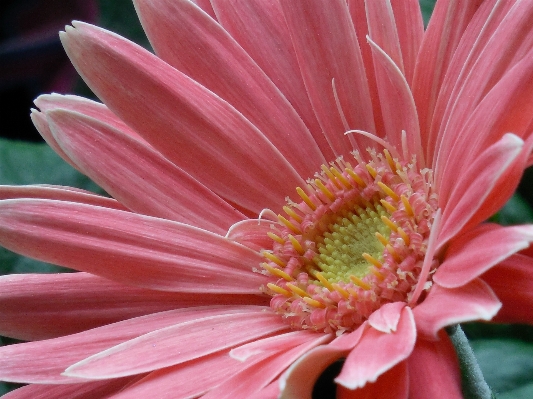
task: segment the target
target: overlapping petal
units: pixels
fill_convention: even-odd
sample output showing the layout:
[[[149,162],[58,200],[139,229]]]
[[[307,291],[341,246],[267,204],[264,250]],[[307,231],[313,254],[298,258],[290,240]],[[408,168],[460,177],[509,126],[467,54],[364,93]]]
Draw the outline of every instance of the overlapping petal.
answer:
[[[268,139],[303,177],[312,175],[324,160],[310,133],[299,116],[290,103],[247,53],[221,26],[201,12],[189,1],[151,0],[153,1],[136,1],[135,5],[146,33],[157,55],[162,59],[229,103],[265,135]],[[215,4],[215,12],[221,7]],[[222,8],[232,7],[228,4]],[[290,133],[291,139],[287,139]]]
[[[410,355],[416,342],[416,330],[415,321],[411,309],[405,306],[401,312],[396,331],[387,333],[371,328],[367,329],[363,334],[360,341],[348,355],[341,372],[335,381],[346,388],[353,389],[364,387],[365,384],[375,382],[382,374],[391,369]],[[375,348],[381,349],[377,352]]]
[[[0,357],[10,362],[0,362],[0,378],[5,381],[45,384],[76,384],[87,380],[70,377],[62,374],[68,367],[96,353],[152,332],[200,318],[219,316],[229,316],[233,314],[262,314],[264,308],[251,306],[209,306],[200,308],[180,309],[156,313],[131,319],[84,331],[77,334],[41,341],[4,346],[0,348]]]
[[[172,164],[156,151],[131,137],[126,133],[96,119],[79,113],[60,109],[55,109],[46,112],[47,119],[55,139],[72,161],[92,179],[122,204],[134,212],[187,223],[223,235],[231,225],[243,219],[243,215],[192,177]],[[95,158],[92,154],[99,152],[99,157]],[[144,194],[150,192],[149,196]]]
[[[0,331],[1,335],[29,341],[48,339],[80,332],[115,322],[153,313],[180,308],[211,305],[216,302],[221,305],[249,304],[268,305],[268,299],[259,295],[243,295],[195,293],[178,293],[149,290],[116,283],[110,280],[86,273],[67,273],[65,274],[31,274],[0,276]]]
[[[413,310],[418,333],[427,339],[435,339],[438,335],[438,331],[444,327],[464,322],[479,320],[491,320],[497,313],[502,305],[497,297],[489,286],[480,279],[476,279],[456,289],[452,289],[444,288],[435,283],[430,292],[425,300]]]
[[[71,60],[89,85],[114,113],[171,161],[221,196],[255,212],[259,212],[265,207],[272,207],[283,202],[286,195],[303,182],[296,171],[264,135],[227,102],[142,48],[114,34],[83,23],[75,23],[75,28],[67,27],[66,32],[61,34],[62,41]],[[84,63],[85,56],[98,59],[98,63]],[[150,115],[150,123],[146,123],[146,115]]]
[[[161,290],[187,292],[257,293],[257,287],[264,283],[266,277],[251,270],[263,259],[258,253],[216,234],[184,224],[117,210],[62,201],[25,199],[0,201],[0,241],[2,245],[17,252],[48,262],[91,273],[135,286]]]

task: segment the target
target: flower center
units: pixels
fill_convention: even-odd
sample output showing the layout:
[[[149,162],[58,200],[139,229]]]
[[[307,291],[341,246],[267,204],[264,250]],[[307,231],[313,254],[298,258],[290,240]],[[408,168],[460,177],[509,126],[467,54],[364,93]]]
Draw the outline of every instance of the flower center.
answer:
[[[366,162],[355,152],[356,167],[340,158],[329,166],[324,165],[314,180],[309,180],[306,189],[296,188],[301,202],[288,201],[284,209],[285,215],[278,215],[279,224],[268,233],[272,241],[272,249],[263,251],[263,272],[273,278],[263,290],[272,296],[271,307],[284,316],[293,328],[320,330],[325,332],[354,330],[383,304],[400,301],[408,302],[416,286],[425,256],[429,234],[437,206],[437,197],[432,188],[432,172],[428,169],[416,170],[416,161],[404,162],[392,158],[389,152],[377,153],[369,149],[370,161]],[[437,262],[433,262],[432,271],[437,267]]]

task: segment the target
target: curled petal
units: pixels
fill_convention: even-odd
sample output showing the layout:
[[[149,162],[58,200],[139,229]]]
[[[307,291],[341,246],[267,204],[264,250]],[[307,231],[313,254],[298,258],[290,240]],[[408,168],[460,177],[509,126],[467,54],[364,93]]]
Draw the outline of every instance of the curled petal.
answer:
[[[384,333],[373,328],[368,328],[364,333],[356,347],[349,353],[341,372],[335,381],[348,389],[355,389],[363,387],[368,383],[375,382],[382,374],[391,369],[399,363],[406,359],[411,353],[415,344],[416,338],[416,331],[415,320],[412,312],[409,307],[404,307],[400,316],[396,331],[389,333]]]
[[[434,281],[444,288],[454,288],[459,287],[471,281],[498,263],[519,251],[528,247],[533,239],[533,226],[522,226],[502,227],[495,225],[481,225],[476,228],[454,239],[447,250],[444,261],[439,267],[434,276]]]
[[[437,338],[439,329],[447,326],[463,322],[479,320],[491,320],[497,313],[502,305],[494,293],[488,285],[480,279],[476,279],[458,288],[450,289],[434,284],[428,295],[421,304],[414,308],[413,312],[415,317],[417,330],[424,337],[428,339],[433,339]]]
[[[506,134],[503,138],[485,150],[477,160],[468,167],[460,176],[448,201],[442,204],[443,213],[442,220],[442,226],[439,236],[439,248],[443,247],[451,238],[459,233],[468,223],[482,212],[481,207],[498,182],[500,177],[504,175],[506,171],[514,166],[512,162],[520,156],[524,143],[520,138],[512,134]]]

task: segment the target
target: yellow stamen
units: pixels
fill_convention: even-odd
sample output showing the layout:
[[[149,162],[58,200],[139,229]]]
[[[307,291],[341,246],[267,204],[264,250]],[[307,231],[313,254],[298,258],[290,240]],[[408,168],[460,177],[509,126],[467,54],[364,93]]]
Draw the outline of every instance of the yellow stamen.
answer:
[[[296,190],[298,194],[302,199],[313,211],[316,210],[317,207],[311,200],[303,190],[302,188],[298,187],[297,186]]]
[[[406,246],[409,246],[410,242],[410,239],[406,232],[400,227],[399,226],[397,231],[399,235],[400,235],[404,242]]]
[[[384,280],[384,276],[377,270],[373,268],[370,270],[372,274],[376,276],[380,281],[383,281]]]
[[[353,275],[351,275],[350,278],[351,281],[356,285],[365,290],[369,290],[372,288],[370,284],[369,284],[357,277]]]
[[[309,297],[309,294],[305,291],[291,283],[287,283],[286,286],[294,293],[302,297]]]
[[[376,231],[375,235],[378,240],[384,245],[382,246],[387,246],[389,243],[388,239],[384,237],[381,233],[377,232]]]
[[[382,263],[381,263],[371,255],[367,253],[362,253],[362,257],[370,263],[378,268],[380,268],[383,266]]]
[[[334,194],[323,184],[321,180],[317,179],[315,179],[315,183],[316,185],[329,200],[334,201],[336,198]]]
[[[267,286],[269,289],[279,294],[289,297],[293,296],[292,295],[290,292],[272,283],[268,283]]]
[[[311,306],[315,307],[316,308],[324,308],[327,306],[322,303],[316,300],[309,297],[304,297],[303,300],[305,302]]]
[[[366,184],[362,178],[350,168],[346,168],[346,171],[352,178],[360,187],[365,188],[366,186]]]
[[[334,289],[332,285],[321,273],[317,272],[314,276],[330,291],[331,291]]]
[[[346,290],[351,294],[354,299],[357,299],[358,298],[358,294],[356,290],[351,287],[347,287]]]
[[[341,172],[334,167],[331,167],[330,169],[331,171],[338,180],[348,189],[352,188],[351,184],[350,183],[342,174]]]
[[[338,292],[346,299],[350,298],[349,297],[349,295],[348,291],[347,291],[338,284],[334,283],[333,285],[332,283],[333,288]]]
[[[402,204],[403,203],[405,210],[410,217],[414,217],[414,213],[409,201],[403,194],[401,197]]]
[[[398,228],[398,226],[387,217],[384,215],[382,215],[381,218],[384,223],[392,230],[396,232]]]
[[[284,217],[282,215],[278,215],[278,220],[288,228],[296,234],[301,234],[301,231],[292,223]]]
[[[398,201],[400,198],[392,189],[382,182],[377,182],[378,185],[382,190],[385,194],[391,197],[393,201]]]
[[[301,223],[303,219],[300,215],[299,215],[291,208],[287,206],[284,206],[283,209],[286,213],[288,215],[293,218],[293,219],[299,223]]]
[[[268,232],[267,235],[273,240],[283,245],[285,242],[286,241],[282,238],[271,232]]]
[[[293,236],[289,234],[288,237],[292,245],[298,253],[298,254],[302,255],[306,252],[305,251],[300,242]]]
[[[381,203],[386,209],[391,214],[397,210],[397,208],[395,207],[387,201],[383,199],[380,200]]]
[[[386,250],[391,254],[396,261],[397,262],[401,262],[402,259],[391,245],[390,244],[386,246]]]
[[[262,263],[262,267],[264,268],[273,275],[280,277],[288,281],[292,281],[294,280],[290,275],[279,269],[272,267],[266,263]]]
[[[286,265],[284,262],[275,255],[269,252],[263,251],[262,254],[264,257],[281,267],[285,267]]]
[[[388,163],[392,171],[395,172],[397,171],[396,165],[390,153],[387,149],[384,149],[384,153]]]
[[[324,173],[336,187],[340,189],[341,187],[337,180],[333,174],[330,170],[326,165],[322,164],[321,167],[321,168]]]
[[[377,171],[369,164],[366,164],[366,168],[372,177],[373,178],[375,179],[377,175]]]

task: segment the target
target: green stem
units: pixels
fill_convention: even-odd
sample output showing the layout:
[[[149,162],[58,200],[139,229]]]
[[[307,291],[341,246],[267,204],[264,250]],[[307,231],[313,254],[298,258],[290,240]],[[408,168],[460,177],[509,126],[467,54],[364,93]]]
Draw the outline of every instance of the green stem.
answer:
[[[465,334],[459,325],[445,328],[455,348],[459,361],[462,378],[462,389],[465,399],[494,399],[495,397],[485,380],[476,358]]]

